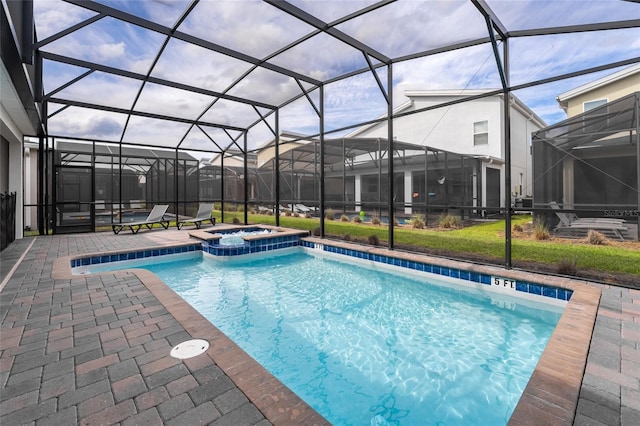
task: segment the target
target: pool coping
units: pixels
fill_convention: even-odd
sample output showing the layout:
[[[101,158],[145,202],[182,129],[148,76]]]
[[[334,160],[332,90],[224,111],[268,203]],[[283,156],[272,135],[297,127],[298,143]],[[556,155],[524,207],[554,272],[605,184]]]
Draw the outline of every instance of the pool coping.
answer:
[[[417,262],[424,262],[442,267],[453,268],[571,290],[573,293],[509,421],[508,425],[559,424],[573,424],[601,293],[599,288],[581,280],[556,276],[544,275],[494,266],[477,264],[388,249],[314,237],[305,237],[309,242]],[[329,424],[325,419],[265,369],[152,273],[143,269],[128,269],[128,273],[134,273],[185,329],[195,338],[202,338],[211,342],[207,354],[225,373],[258,409],[274,424],[304,423],[309,424]],[[78,254],[55,259],[51,278],[58,279],[70,279],[79,277],[71,272],[71,261],[88,255]],[[201,240],[212,233],[204,231],[193,231],[188,235]],[[191,243],[158,245],[158,247],[188,247]],[[94,256],[110,256],[123,250],[90,254]]]
[[[150,271],[138,267],[119,271],[99,273],[94,275],[111,274],[134,274],[141,282],[193,338],[199,338],[209,341],[209,347],[205,353],[198,356],[209,356],[213,361],[263,414],[274,425],[306,424],[313,425],[329,425],[331,424],[237,345],[214,325],[197,311],[158,277]],[[72,279],[91,275],[73,275],[70,266],[72,260],[87,257],[86,253],[55,258],[51,274],[52,279]],[[193,246],[193,242],[187,243],[158,245],[157,248]],[[91,253],[90,256],[111,256],[124,250]]]

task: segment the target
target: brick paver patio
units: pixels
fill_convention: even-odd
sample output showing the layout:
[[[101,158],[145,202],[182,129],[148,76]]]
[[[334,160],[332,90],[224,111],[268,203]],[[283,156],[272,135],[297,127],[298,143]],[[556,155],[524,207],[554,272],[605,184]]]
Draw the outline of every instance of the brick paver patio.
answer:
[[[272,377],[210,324],[204,321],[171,291],[153,290],[143,284],[155,278],[149,272],[142,283],[139,275],[123,272],[55,279],[54,263],[57,258],[80,253],[90,253],[155,246],[188,241],[188,231],[146,231],[134,236],[103,233],[31,238],[16,241],[0,255],[2,289],[0,295],[0,425],[37,424],[65,425],[74,424],[262,425],[273,424],[326,424],[325,420]],[[578,425],[640,425],[640,291],[600,285],[602,294],[574,423]],[[186,360],[169,357],[169,350],[179,342],[205,335],[212,345],[208,353]],[[538,419],[532,418],[530,424],[540,424]]]

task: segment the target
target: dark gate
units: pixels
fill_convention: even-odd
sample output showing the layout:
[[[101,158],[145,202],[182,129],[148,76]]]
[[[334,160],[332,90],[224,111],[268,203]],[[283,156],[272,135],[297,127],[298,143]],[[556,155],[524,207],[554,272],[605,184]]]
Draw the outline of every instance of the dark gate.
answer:
[[[75,166],[56,166],[56,185],[55,208],[55,233],[60,234],[66,233],[93,232],[95,219],[95,211],[93,203],[93,175],[91,167]]]
[[[15,240],[15,224],[16,202],[16,192],[9,193],[11,194],[5,193],[0,194],[0,251],[3,250],[11,243]]]

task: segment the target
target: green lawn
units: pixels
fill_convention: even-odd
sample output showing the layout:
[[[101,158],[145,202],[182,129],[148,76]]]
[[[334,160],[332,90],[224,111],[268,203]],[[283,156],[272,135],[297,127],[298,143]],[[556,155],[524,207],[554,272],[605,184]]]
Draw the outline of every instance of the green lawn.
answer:
[[[575,261],[578,269],[590,269],[613,273],[620,273],[640,275],[640,249],[638,244],[630,245],[615,244],[603,246],[578,243],[574,240],[538,240],[512,237],[512,259],[515,264],[519,261],[532,261],[550,265],[557,265],[562,262]],[[503,221],[484,223],[456,230],[422,230],[400,227],[394,229],[395,245],[434,249],[449,253],[454,258],[456,253],[478,255],[493,258],[498,265],[503,263],[505,247],[504,236],[505,225]],[[384,245],[388,236],[388,228],[384,225],[380,226],[334,220],[325,222],[325,231],[327,235],[340,236],[349,235],[352,239],[365,240],[372,235],[376,235]],[[279,221],[281,226],[312,231],[319,226],[319,219],[311,219],[282,216]],[[249,223],[275,224],[275,216],[248,214]],[[234,217],[243,220],[243,212],[225,212],[225,223],[231,223]],[[530,216],[517,216],[512,219],[512,224],[523,224],[531,220]]]

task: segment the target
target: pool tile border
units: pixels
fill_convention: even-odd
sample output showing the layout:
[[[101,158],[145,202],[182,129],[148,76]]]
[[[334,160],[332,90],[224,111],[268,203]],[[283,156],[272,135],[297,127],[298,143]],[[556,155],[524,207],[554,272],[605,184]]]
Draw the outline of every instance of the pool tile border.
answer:
[[[181,245],[152,249],[143,249],[132,251],[118,251],[117,253],[97,254],[93,254],[86,256],[71,256],[70,263],[71,268],[121,261],[142,259],[146,258],[153,257],[199,251],[203,250],[202,243],[190,243],[185,245]]]
[[[71,268],[129,260],[133,260],[166,255],[200,251],[216,256],[234,256],[258,253],[285,248],[300,246],[355,258],[463,280],[474,283],[492,286],[492,278],[496,276],[480,272],[474,272],[454,267],[449,267],[423,261],[398,257],[402,252],[392,252],[393,255],[373,252],[367,248],[356,246],[343,247],[339,242],[325,242],[319,243],[313,238],[301,238],[301,233],[284,233],[280,235],[256,236],[247,240],[243,246],[219,246],[219,236],[196,243],[156,249],[147,249],[109,254],[97,254],[70,259]],[[567,301],[571,298],[573,291],[569,289],[537,283],[519,280],[515,280],[513,284],[516,292],[542,296]]]
[[[309,248],[335,250],[357,258],[389,262],[412,269],[430,266],[433,273],[489,285],[492,275],[516,280],[516,290],[548,297],[555,297],[568,301],[560,320],[545,349],[509,421],[508,425],[529,425],[546,424],[571,425],[574,419],[601,293],[599,288],[581,280],[536,274],[515,270],[508,270],[495,266],[474,264],[429,256],[312,237],[300,238],[300,245]],[[261,411],[274,424],[329,424],[323,418],[257,363],[153,274],[143,269],[135,269],[134,272],[142,282],[174,316],[192,336],[220,342],[211,346],[207,353]],[[88,256],[68,256],[55,260],[52,278],[72,278],[71,263]],[[138,255],[152,257],[172,248],[181,252],[202,250],[202,242],[133,251]],[[114,261],[122,253],[95,253],[87,258]]]
[[[393,251],[392,254],[381,254],[366,248],[358,247],[343,247],[342,243],[328,242],[319,243],[314,239],[309,238],[300,240],[303,247],[342,255],[364,260],[420,271],[467,281],[478,284],[492,286],[492,278],[496,276],[481,272],[473,272],[455,267],[445,266],[410,258],[402,258],[402,252]],[[541,296],[565,301],[569,301],[573,292],[571,289],[520,280],[513,280],[514,291],[518,292]],[[500,278],[508,278],[501,274]]]

